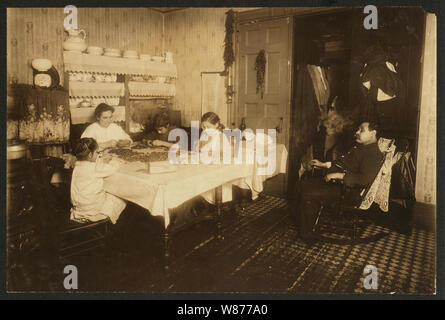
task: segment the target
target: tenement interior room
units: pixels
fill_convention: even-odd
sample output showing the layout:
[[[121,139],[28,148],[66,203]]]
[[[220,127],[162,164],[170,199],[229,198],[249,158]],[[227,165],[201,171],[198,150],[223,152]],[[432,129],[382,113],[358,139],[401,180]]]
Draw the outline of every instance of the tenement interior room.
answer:
[[[6,153],[7,291],[20,292],[259,293],[432,294],[436,292],[436,16],[418,7],[378,7],[364,13],[363,7],[201,8],[86,8],[70,6],[57,8],[7,8],[7,84]]]

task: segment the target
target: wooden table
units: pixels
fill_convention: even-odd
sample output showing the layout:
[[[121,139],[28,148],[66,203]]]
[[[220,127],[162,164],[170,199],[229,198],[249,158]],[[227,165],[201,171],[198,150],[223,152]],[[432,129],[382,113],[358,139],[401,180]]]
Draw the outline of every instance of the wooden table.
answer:
[[[210,190],[214,190],[215,195],[217,230],[217,238],[221,239],[221,224],[220,220],[221,210],[221,205],[223,201],[222,192],[222,185],[250,176],[253,172],[255,166],[246,164],[236,165],[177,165],[175,172],[153,174],[149,174],[144,164],[137,162],[125,164],[114,174],[104,179],[104,189],[108,192],[128,201],[131,201],[148,210],[154,216],[163,216],[164,220],[164,229],[165,257],[167,262],[169,257],[169,251],[170,221],[169,210],[177,207],[188,200]],[[164,265],[168,266],[168,262]]]
[[[246,181],[251,182],[256,173],[256,166],[252,164],[226,164],[212,165],[194,164],[172,165],[176,170],[172,172],[149,174],[147,164],[139,162],[126,163],[114,174],[104,179],[104,190],[121,198],[135,203],[146,209],[154,216],[162,216],[164,220],[164,230],[165,256],[167,263],[169,256],[169,241],[170,231],[169,227],[170,221],[169,210],[177,207],[186,201],[195,197],[213,190],[216,208],[217,238],[221,240],[221,206],[223,202],[231,201],[231,185]],[[281,164],[275,174],[286,171],[285,165]],[[284,147],[278,152],[287,158],[287,152]],[[230,188],[230,198],[222,188],[226,191]],[[267,179],[266,175],[260,179]]]

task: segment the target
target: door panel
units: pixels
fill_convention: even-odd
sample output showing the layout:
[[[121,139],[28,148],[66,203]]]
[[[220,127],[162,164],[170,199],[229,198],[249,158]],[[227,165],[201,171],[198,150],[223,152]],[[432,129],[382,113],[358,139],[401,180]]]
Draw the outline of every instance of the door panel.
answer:
[[[246,54],[246,58],[245,60],[246,62],[244,67],[245,81],[245,87],[246,89],[244,91],[246,96],[251,96],[248,98],[255,99],[256,91],[256,72],[253,66],[255,66],[255,64],[257,53],[253,53],[255,54]]]
[[[264,111],[265,109],[265,116],[269,118],[280,117],[284,117],[286,114],[285,108],[284,106],[279,104],[275,104],[267,103],[265,106]]]
[[[266,28],[266,42],[268,45],[279,44],[279,43],[281,39],[280,35],[281,29],[280,27],[273,26],[275,27],[270,27]]]
[[[289,71],[290,47],[289,39],[290,25],[287,18],[239,25],[237,39],[239,73],[238,78],[238,98],[235,113],[235,125],[239,127],[244,117],[246,127],[254,130],[259,129],[273,129],[277,129],[277,143],[283,143],[289,151],[289,137],[290,91],[291,87]],[[266,63],[265,79],[263,97],[256,90],[257,85],[255,63],[259,51],[265,49]],[[277,177],[268,181],[265,190],[275,190],[271,193],[284,195],[287,182],[287,177]]]
[[[280,88],[282,84],[280,82],[281,78],[280,75],[281,71],[280,68],[281,56],[280,52],[268,52],[266,55],[266,59],[267,63],[266,66],[265,89],[265,93],[268,95],[276,95],[280,94]]]
[[[238,93],[239,91],[237,108],[244,108],[243,112],[237,112],[236,124],[238,127],[244,117],[247,128],[254,129],[272,129],[279,126],[281,130],[277,134],[277,142],[285,144],[288,149],[288,139],[289,135],[287,121],[281,121],[281,117],[288,119],[290,114],[289,105],[290,90],[288,61],[289,59],[289,24],[286,18],[277,20],[241,25],[239,28],[239,62],[240,68]],[[266,61],[266,68],[263,98],[256,90],[257,85],[256,78],[255,62],[258,54],[261,49],[265,49]],[[246,107],[256,103],[256,108]],[[257,118],[263,118],[260,122]]]
[[[260,42],[261,40],[261,31],[257,29],[253,30],[246,30],[246,46],[254,46]]]

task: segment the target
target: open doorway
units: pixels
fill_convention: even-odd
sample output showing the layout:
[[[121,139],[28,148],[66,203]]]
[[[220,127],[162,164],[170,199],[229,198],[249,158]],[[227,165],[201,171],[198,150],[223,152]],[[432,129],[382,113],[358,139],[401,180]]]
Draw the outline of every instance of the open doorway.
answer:
[[[417,135],[421,73],[421,61],[425,12],[420,8],[379,8],[378,30],[366,30],[363,26],[364,15],[362,9],[346,8],[335,12],[298,16],[294,16],[293,43],[293,81],[291,115],[289,157],[289,193],[293,193],[295,182],[301,173],[301,166],[307,157],[328,161],[334,159],[349,149],[354,144],[353,135],[358,124],[363,121],[372,120],[379,122],[384,137],[395,138],[399,149],[407,149],[413,157],[416,153]]]

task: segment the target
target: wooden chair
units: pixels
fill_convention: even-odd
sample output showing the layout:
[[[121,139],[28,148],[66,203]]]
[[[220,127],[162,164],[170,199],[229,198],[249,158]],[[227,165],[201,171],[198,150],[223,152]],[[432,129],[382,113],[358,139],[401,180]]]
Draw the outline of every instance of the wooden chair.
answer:
[[[70,189],[72,169],[63,169],[63,162],[57,161],[53,159],[40,159],[41,163],[37,165],[43,170],[41,175],[42,179],[40,182],[42,191],[42,213],[41,221],[42,237],[46,238],[47,242],[56,242],[50,245],[55,247],[59,261],[65,261],[71,257],[77,256],[93,250],[100,249],[105,254],[107,246],[107,236],[111,222],[107,219],[95,222],[78,223],[70,220],[70,211],[71,207],[70,198]],[[61,176],[56,180],[53,174],[57,172]]]
[[[359,228],[367,226],[366,222],[359,220],[363,215],[364,211],[369,209],[375,200],[381,203],[379,204],[383,211],[388,211],[389,193],[390,173],[394,160],[394,155],[395,149],[394,140],[380,138],[379,143],[380,149],[384,155],[379,171],[373,181],[365,188],[349,188],[344,185],[342,180],[332,182],[342,184],[342,189],[341,196],[336,206],[331,207],[331,216],[326,216],[328,211],[324,203],[321,204],[315,224],[313,228],[315,239],[328,242],[350,244],[365,243],[375,241],[388,235],[387,233],[380,233],[363,238],[359,236]],[[383,190],[385,194],[382,199],[376,199],[376,194],[380,188],[385,188],[388,190]],[[349,196],[355,194],[359,196],[355,199],[350,199]]]
[[[59,226],[58,235],[58,257],[59,261],[65,261],[72,257],[81,255],[94,250],[101,250],[102,255],[106,256],[108,247],[107,240],[107,236],[109,231],[109,227],[111,223],[109,219],[93,222],[80,223],[69,220],[69,215],[67,220],[63,221]]]

